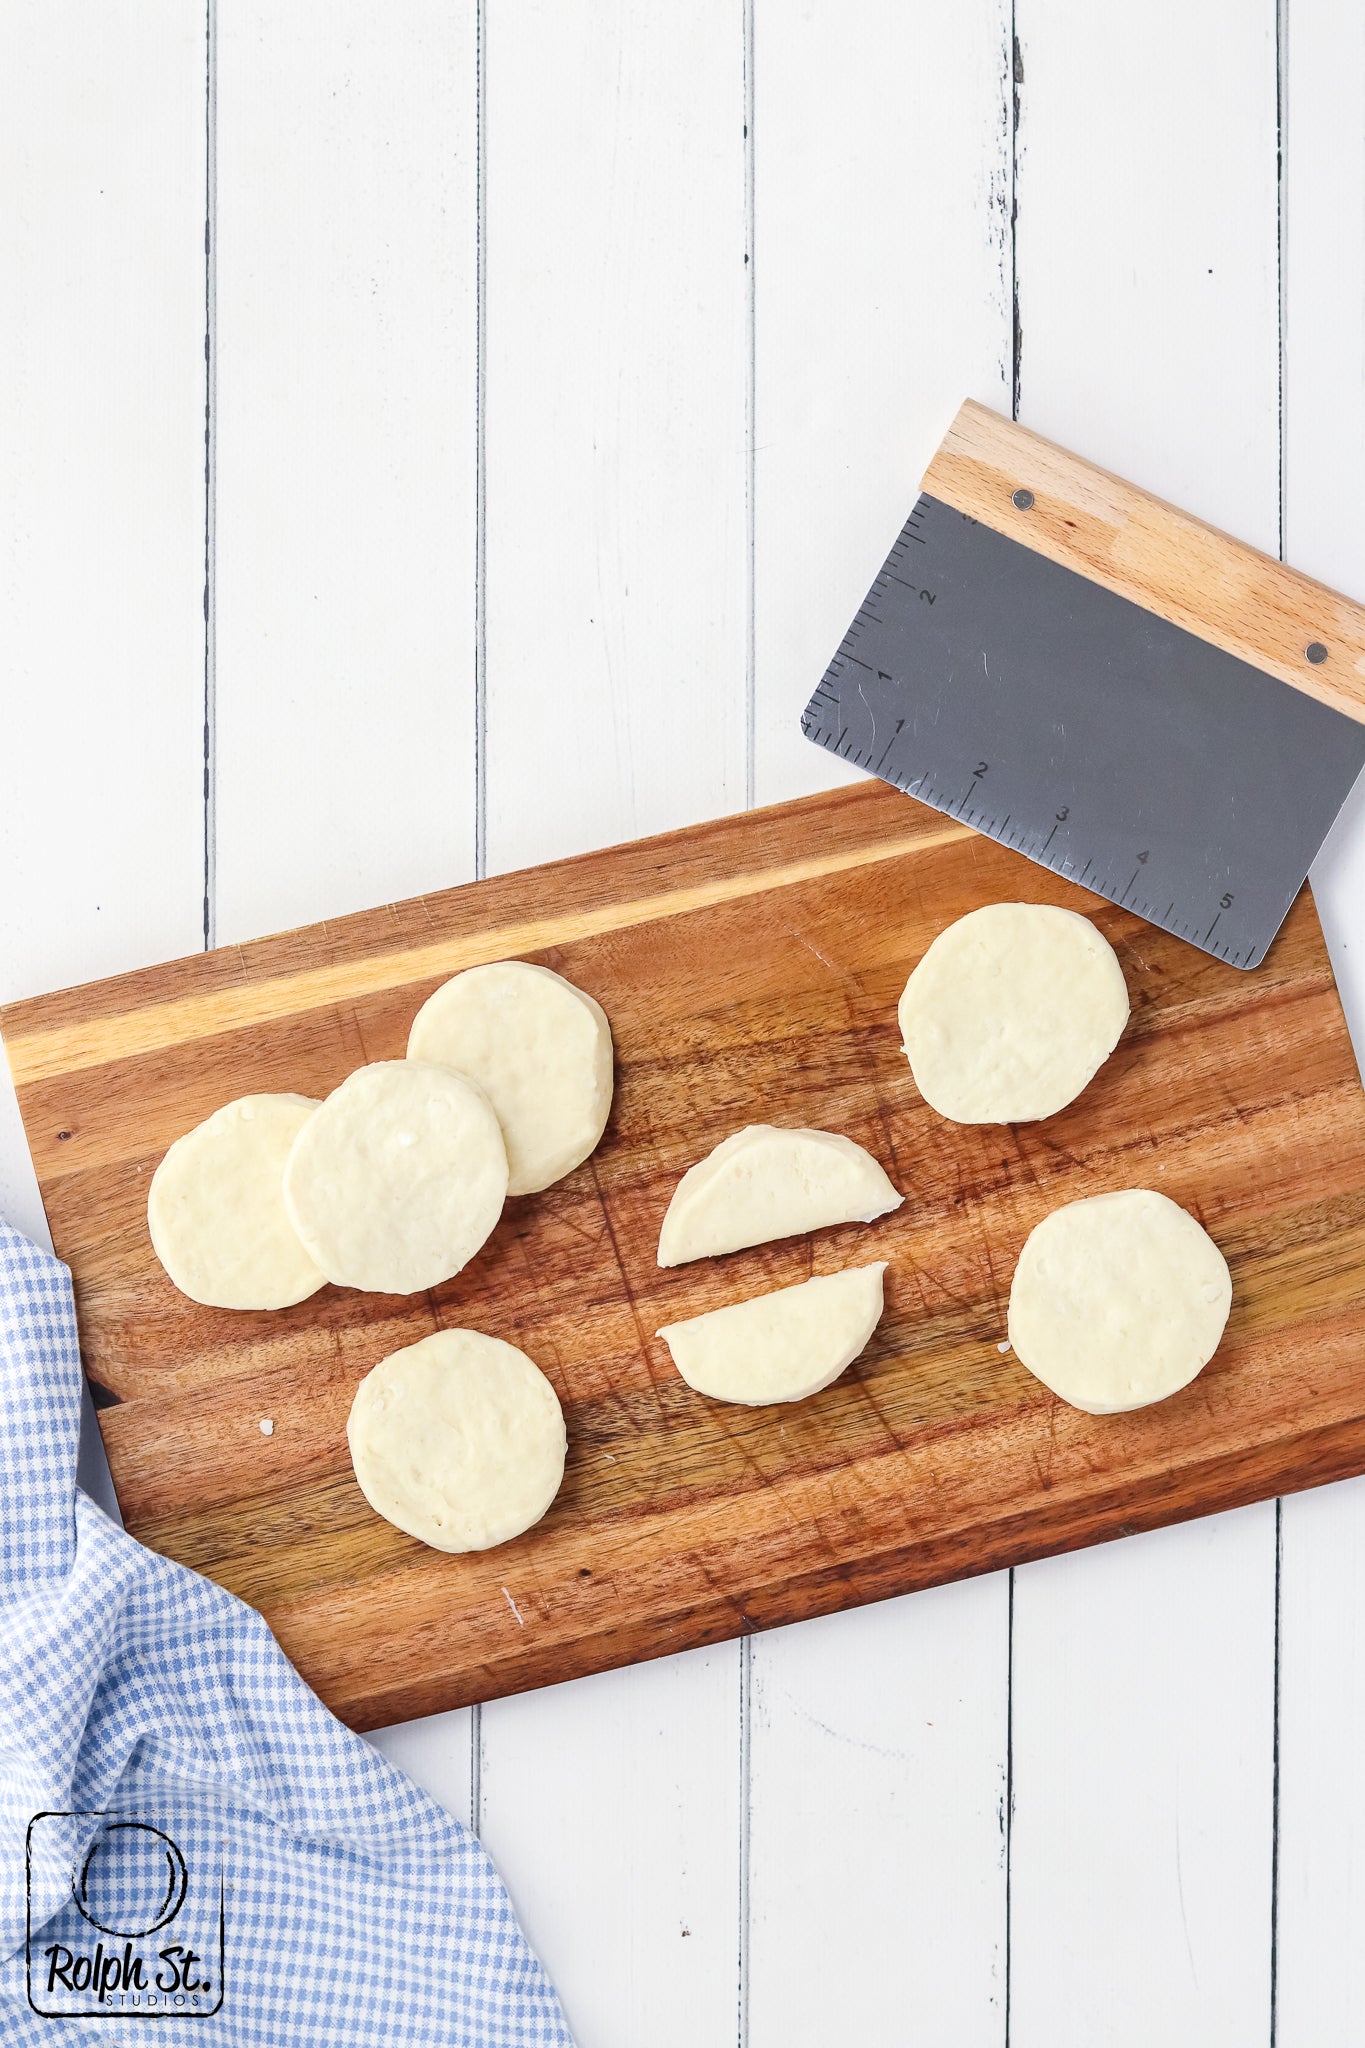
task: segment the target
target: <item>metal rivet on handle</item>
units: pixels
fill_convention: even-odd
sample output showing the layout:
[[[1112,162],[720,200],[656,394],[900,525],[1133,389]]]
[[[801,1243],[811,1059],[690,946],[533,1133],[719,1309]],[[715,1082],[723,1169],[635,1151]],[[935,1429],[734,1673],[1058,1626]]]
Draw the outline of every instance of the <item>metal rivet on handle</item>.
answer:
[[[1305,649],[1306,660],[1315,665],[1320,665],[1328,659],[1328,649],[1324,644],[1318,641],[1312,641]]]
[[[1035,502],[1033,493],[1026,488],[1019,488],[1012,495],[1012,503],[1018,510],[1025,511],[1031,509]]]

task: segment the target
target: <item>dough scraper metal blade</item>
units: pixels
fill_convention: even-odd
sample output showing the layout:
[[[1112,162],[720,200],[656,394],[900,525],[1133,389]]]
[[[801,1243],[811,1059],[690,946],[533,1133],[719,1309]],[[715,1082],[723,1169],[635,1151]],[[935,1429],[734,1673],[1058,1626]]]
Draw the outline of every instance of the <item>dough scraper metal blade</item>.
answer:
[[[802,717],[806,736],[920,799],[1240,968],[1258,965],[1303,884],[1310,865],[1365,760],[1365,609],[970,401],[962,407],[923,480],[925,488]]]

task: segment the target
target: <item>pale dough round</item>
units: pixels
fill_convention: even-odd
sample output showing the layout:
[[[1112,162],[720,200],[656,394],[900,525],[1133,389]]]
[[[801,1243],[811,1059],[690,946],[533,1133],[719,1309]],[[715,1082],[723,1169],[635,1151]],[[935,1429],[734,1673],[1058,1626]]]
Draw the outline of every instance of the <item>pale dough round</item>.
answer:
[[[1117,1044],[1130,1012],[1123,972],[1110,944],[1088,919],[1064,908],[999,902],[971,912],[940,932],[911,974],[899,1006],[900,1027],[914,1079],[926,1101],[944,1117],[962,1124],[1027,1122],[1052,1116],[1079,1095]]]
[[[540,1520],[559,1491],[565,1467],[566,1435],[561,1407],[551,1383],[527,1355],[510,1344],[468,1329],[443,1330],[384,1358],[359,1385],[348,1418],[348,1440],[357,1482],[376,1513],[435,1549],[451,1552],[482,1550],[510,1540]]]
[[[780,1289],[665,1327],[656,1333],[665,1340],[681,1377],[698,1392],[721,1401],[755,1406],[800,1400],[830,1385],[865,1348],[883,1312],[883,1279],[885,1260]]]
[[[442,1063],[470,1076],[484,1089],[502,1125],[509,1163],[509,1194],[538,1193],[573,1170],[597,1147],[607,1120],[613,1095],[613,1046],[608,1018],[592,997],[549,969],[514,959],[468,969],[437,989],[418,1012],[409,1034],[408,1057]]]
[[[400,1059],[359,1067],[327,1098],[298,1136],[285,1170],[284,1197],[295,1229],[317,1266],[333,1283],[379,1293],[408,1294],[430,1288],[458,1273],[489,1236],[500,1216],[507,1187],[506,1153],[497,1119],[481,1090],[469,1079],[441,1065]]]
[[[668,1267],[852,1221],[868,1222],[899,1207],[903,1199],[873,1156],[844,1135],[821,1130],[751,1125],[731,1135],[685,1173],[675,1190],[661,1228],[657,1257],[659,1266]]]
[[[177,1289],[200,1304],[239,1310],[272,1310],[296,1304],[325,1285],[325,1276],[306,1252],[289,1219],[282,1194],[285,1165],[295,1140],[319,1106],[314,1100],[295,1094],[260,1094],[231,1101],[170,1146],[152,1178],[148,1200],[148,1225],[154,1251]]]
[[[1231,1276],[1221,1251],[1194,1218],[1160,1192],[1129,1189],[1081,1200],[1056,1209],[1034,1228],[1023,1248],[1010,1289],[1008,1335],[1015,1354],[1035,1376],[1070,1405],[1093,1414],[1121,1412],[1161,1400],[1187,1386],[1214,1354],[1227,1322],[1232,1296]]]

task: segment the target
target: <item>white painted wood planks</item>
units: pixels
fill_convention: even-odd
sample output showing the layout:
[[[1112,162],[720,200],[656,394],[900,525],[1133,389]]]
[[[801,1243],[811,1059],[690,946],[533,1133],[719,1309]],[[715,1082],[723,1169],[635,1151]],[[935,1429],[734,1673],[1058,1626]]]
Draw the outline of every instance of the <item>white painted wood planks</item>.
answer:
[[[3,255],[7,302],[0,408],[5,680],[0,772],[0,987],[8,998],[192,951],[202,940],[203,857],[205,44],[203,16],[162,0],[100,6],[60,0],[9,17],[0,71]]]
[[[950,10],[907,7],[890,0],[756,1],[754,26],[755,398],[754,452],[755,792],[760,804],[790,798],[852,779],[854,772],[802,736],[799,716],[915,500],[921,475],[964,395],[1010,410],[1012,344],[1011,157],[1009,125],[1010,7],[1000,0]]]
[[[507,1881],[527,1934],[555,1976],[576,2040],[600,2048],[731,2042],[737,2038],[738,1910],[740,1889],[739,1646],[727,1644],[497,1702],[482,1708],[481,1834]]]
[[[517,0],[485,10],[484,157],[484,363],[487,865],[493,873],[743,807],[746,721],[744,48],[740,10],[719,0],[681,11],[591,0]],[[732,1645],[673,1663],[630,1669],[483,1708],[478,1718],[480,1823],[582,2041],[598,2048],[681,2048],[730,2038],[736,2007],[740,1650]]]
[[[476,69],[474,1],[418,0],[382,17],[356,0],[277,7],[246,0],[218,10],[215,328],[215,939],[222,943],[470,878],[474,872],[475,470],[477,318],[475,283]]]
[[[793,7],[757,0],[754,23],[755,493],[755,787],[759,802],[786,798],[848,778],[840,762],[802,737],[799,714],[915,498],[921,472],[964,394],[1010,409],[1012,303],[1009,7],[1002,4],[931,12],[877,0]],[[1005,1991],[1006,1873],[1003,1810],[1007,1736],[1008,1584],[1005,1576],[753,1639],[748,1746],[750,1852],[744,1950],[748,2041],[752,2048],[917,2039],[989,2044],[1002,2039]]]
[[[382,15],[348,4],[280,9],[236,4],[217,12],[215,246],[213,895],[215,938],[223,943],[475,874],[477,66],[475,5],[420,4]],[[471,1715],[466,1709],[383,1733],[376,1742],[463,1821],[471,1818]]]
[[[756,2048],[817,2048],[833,2042],[952,2042],[955,2048],[993,2048],[1003,2040],[1006,1992],[1007,1574],[998,1574],[799,1625],[754,1640],[751,1697],[747,2040]]]
[[[610,0],[515,0],[486,14],[485,368],[488,868],[494,873],[715,816],[744,805],[746,322],[743,49],[739,9],[721,0],[677,10]]]
[[[1015,1573],[1010,2043],[1016,2048],[1074,2048],[1166,2039],[1212,2046],[1265,2038],[1269,2026],[1274,1645],[1274,1507],[1268,1504],[1225,1519]],[[1274,554],[1278,546],[1278,299],[1275,10],[1271,0],[1164,0],[1132,15],[1055,0],[1019,0],[1021,122],[1017,188],[1022,420]]]

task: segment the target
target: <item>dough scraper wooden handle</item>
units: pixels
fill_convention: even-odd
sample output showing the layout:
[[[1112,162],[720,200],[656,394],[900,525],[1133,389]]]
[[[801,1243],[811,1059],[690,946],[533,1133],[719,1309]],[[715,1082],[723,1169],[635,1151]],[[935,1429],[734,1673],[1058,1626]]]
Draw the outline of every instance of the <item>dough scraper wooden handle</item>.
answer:
[[[924,490],[803,715],[806,735],[918,797],[1241,968],[1261,961],[1365,759],[1365,608],[972,401],[963,405],[925,474]]]

